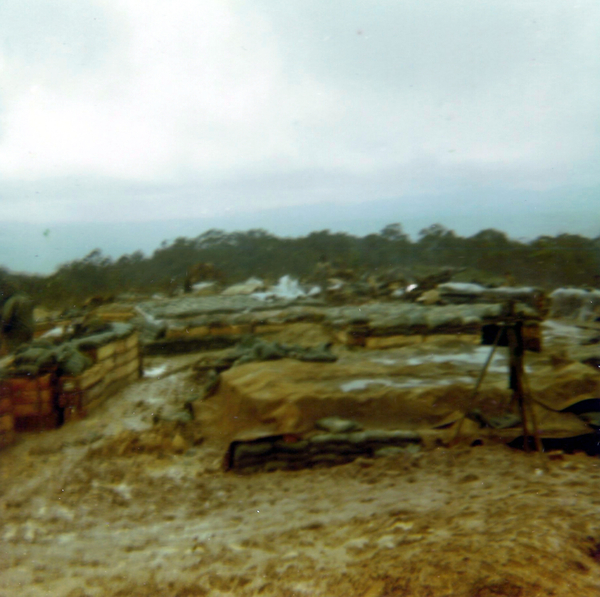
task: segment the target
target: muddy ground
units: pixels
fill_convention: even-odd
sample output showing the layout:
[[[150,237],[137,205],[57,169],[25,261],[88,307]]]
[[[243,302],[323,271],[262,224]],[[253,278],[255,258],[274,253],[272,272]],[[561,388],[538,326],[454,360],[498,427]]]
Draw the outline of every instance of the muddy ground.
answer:
[[[181,404],[200,391],[186,366],[196,355],[148,360],[146,369],[163,374],[137,382],[104,404],[88,418],[53,431],[21,435],[15,445],[0,452],[0,597],[202,596],[458,596],[473,597],[594,596],[600,595],[600,460],[583,455],[527,454],[499,445],[444,447],[374,459],[363,458],[342,466],[287,472],[240,474],[222,471],[223,447],[204,439],[202,424],[181,418]]]

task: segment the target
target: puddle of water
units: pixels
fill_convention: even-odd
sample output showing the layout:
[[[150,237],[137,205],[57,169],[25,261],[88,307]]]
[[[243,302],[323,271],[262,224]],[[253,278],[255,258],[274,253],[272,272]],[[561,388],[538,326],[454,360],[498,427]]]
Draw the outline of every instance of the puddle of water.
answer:
[[[482,346],[475,348],[472,352],[466,353],[442,354],[429,354],[418,357],[412,357],[406,360],[406,364],[412,366],[416,366],[429,363],[462,363],[479,366],[483,366],[490,354],[491,347]],[[501,364],[505,367],[506,356],[503,350],[500,349],[496,351],[489,368],[496,367]]]
[[[463,376],[458,377],[446,377],[438,379],[431,379],[407,378],[401,381],[394,381],[386,379],[359,379],[346,382],[340,385],[340,389],[345,392],[360,391],[364,390],[372,385],[379,385],[401,389],[405,389],[428,386],[443,386],[455,384],[464,384],[471,385],[475,383],[471,377]]]

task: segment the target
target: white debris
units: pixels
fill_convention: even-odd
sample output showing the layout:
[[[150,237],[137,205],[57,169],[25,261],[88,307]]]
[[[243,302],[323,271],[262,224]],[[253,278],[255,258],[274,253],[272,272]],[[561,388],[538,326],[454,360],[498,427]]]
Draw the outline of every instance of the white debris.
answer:
[[[261,291],[266,287],[263,281],[254,277],[252,277],[242,283],[233,285],[229,287],[222,292],[222,296],[250,295]]]
[[[138,306],[135,306],[134,310],[143,317],[146,322],[147,323],[153,326],[161,326],[164,322],[154,317],[150,314],[145,311]]]
[[[144,377],[155,378],[159,377],[164,374],[167,370],[167,364],[163,365],[144,370]]]
[[[285,275],[279,279],[278,283],[265,291],[252,293],[252,297],[260,300],[277,299],[294,299],[306,296],[307,294],[297,280],[288,275]],[[320,287],[317,291],[320,292]]]
[[[471,283],[467,283],[447,282],[449,283],[438,284],[437,289],[443,294],[459,294],[478,295],[482,293],[485,289],[480,285]]]
[[[195,284],[192,285],[192,291],[197,293],[212,289],[217,285],[214,281],[205,281],[203,282],[199,282]]]
[[[44,333],[41,337],[44,338],[58,338],[62,337],[65,333],[65,328],[61,326],[62,327],[56,327]]]

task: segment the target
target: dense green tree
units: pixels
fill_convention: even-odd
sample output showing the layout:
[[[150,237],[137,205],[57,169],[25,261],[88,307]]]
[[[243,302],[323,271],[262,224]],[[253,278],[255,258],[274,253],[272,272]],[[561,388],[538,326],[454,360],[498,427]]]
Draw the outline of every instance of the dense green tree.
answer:
[[[211,263],[222,271],[231,284],[254,275],[273,280],[284,274],[306,277],[313,273],[318,262],[324,259],[338,267],[354,269],[357,274],[400,269],[407,274],[425,268],[465,267],[479,273],[478,280],[511,273],[518,282],[551,288],[561,285],[600,285],[600,237],[593,239],[571,234],[540,237],[528,243],[509,239],[505,233],[494,229],[483,230],[468,238],[461,237],[439,223],[422,229],[415,243],[404,232],[400,223],[393,223],[378,232],[359,238],[346,233],[320,230],[298,238],[280,238],[262,229],[231,232],[215,229],[208,230],[194,238],[179,237],[170,242],[164,241],[148,258],[140,251],[113,260],[97,248],[81,259],[62,264],[50,277],[17,275],[4,270],[2,275],[7,276],[40,302],[63,304],[80,302],[92,295],[104,295],[135,291],[170,291],[182,287],[188,268],[200,262]]]

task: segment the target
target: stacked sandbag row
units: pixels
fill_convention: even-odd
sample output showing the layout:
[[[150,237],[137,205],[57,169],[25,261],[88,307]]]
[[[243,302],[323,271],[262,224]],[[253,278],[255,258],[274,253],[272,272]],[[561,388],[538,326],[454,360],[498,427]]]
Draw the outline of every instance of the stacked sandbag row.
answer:
[[[420,443],[422,438],[417,433],[403,430],[389,431],[379,430],[343,433],[320,433],[307,438],[281,435],[262,438],[251,441],[233,441],[226,456],[225,466],[226,470],[242,470],[246,472],[253,472],[261,470],[294,470],[311,467],[319,464],[334,465],[347,463],[359,457],[372,457],[388,454],[394,451],[405,450]]]
[[[271,309],[256,311],[246,311],[234,313],[211,313],[199,315],[189,318],[180,318],[162,322],[163,326],[145,346],[145,353],[152,354],[186,352],[197,349],[218,349],[233,346],[248,335],[262,335],[282,331],[289,325],[295,323],[321,323],[325,317],[323,310],[312,307],[290,307],[285,309]]]
[[[95,363],[91,368],[76,376],[62,376],[59,381],[59,406],[65,409],[65,419],[84,416],[114,392],[139,378],[141,368],[138,333],[130,331],[128,335],[103,344],[94,339],[79,342],[79,349],[92,359]]]
[[[503,304],[466,304],[439,306],[426,306],[409,303],[396,304],[388,303],[381,303],[355,307],[342,307],[329,310],[324,324],[335,334],[339,341],[351,346],[362,346],[375,349],[384,348],[412,342],[428,335],[445,334],[459,334],[478,335],[485,325],[496,324],[505,318],[505,308]],[[535,310],[523,304],[518,304],[515,308],[518,315],[529,322],[530,327],[539,327],[539,316]]]

